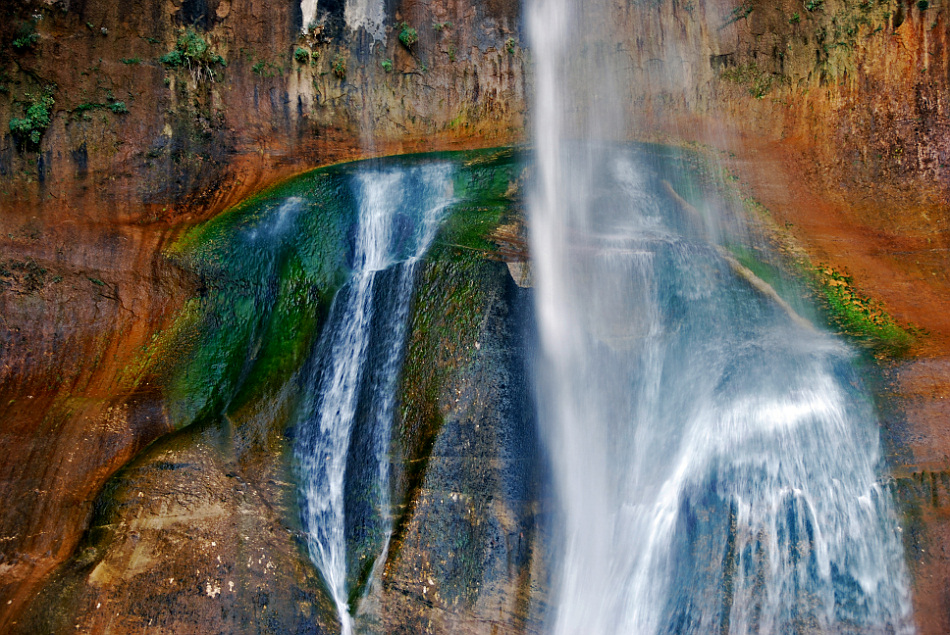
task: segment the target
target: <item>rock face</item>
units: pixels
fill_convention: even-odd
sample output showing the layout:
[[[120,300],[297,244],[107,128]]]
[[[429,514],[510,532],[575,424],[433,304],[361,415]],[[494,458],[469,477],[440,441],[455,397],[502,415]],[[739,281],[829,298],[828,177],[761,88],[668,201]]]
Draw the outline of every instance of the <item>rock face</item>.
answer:
[[[5,2],[0,21],[0,244],[0,386],[3,447],[16,459],[0,466],[0,526],[0,630],[5,630],[39,580],[74,549],[104,481],[151,441],[170,431],[161,386],[141,372],[141,356],[196,284],[161,255],[186,222],[212,215],[274,180],[312,166],[361,155],[457,145],[496,145],[518,139],[523,128],[524,77],[515,3],[387,3],[389,36],[379,44],[347,34],[340,21],[343,3],[326,3],[325,29],[304,35],[297,2],[169,1],[89,2]],[[409,51],[391,30],[404,22],[418,29],[418,41]],[[174,51],[196,53],[175,64]],[[359,133],[372,124],[374,143]]]
[[[111,480],[84,539],[73,558],[47,581],[43,591],[8,632],[30,633],[101,632],[226,632],[325,633],[339,630],[331,603],[326,599],[319,577],[302,550],[299,528],[288,524],[296,515],[296,493],[285,454],[266,450],[278,444],[273,417],[288,405],[287,391],[257,410],[217,420],[162,440]]]
[[[338,632],[337,610],[306,550],[292,456],[298,409],[313,380],[307,362],[347,253],[354,221],[346,186],[356,166],[303,175],[188,232],[166,251],[193,276],[198,291],[151,348],[141,373],[162,389],[153,399],[166,426],[181,429],[155,442],[108,481],[92,509],[88,529],[63,565],[52,569],[9,616],[7,632],[71,632]],[[412,304],[407,361],[398,397],[399,427],[393,445],[392,486],[396,527],[385,564],[366,589],[355,590],[359,623],[386,632],[481,632],[491,625],[509,632],[535,632],[541,625],[546,578],[541,455],[531,414],[525,325],[531,325],[529,292],[514,285],[504,264],[487,258],[485,237],[510,211],[512,186],[518,162],[513,152],[474,153],[455,178],[456,205],[439,242],[418,272],[420,289]]]
[[[397,438],[396,468],[404,500],[382,579],[365,601],[358,615],[378,633],[515,633],[542,632],[547,584],[545,510],[540,443],[532,415],[524,325],[530,323],[531,300],[527,290],[518,288],[503,264],[448,251],[435,255],[424,270],[415,307],[406,366],[403,384],[403,434]],[[457,307],[446,316],[437,307]]]
[[[268,184],[309,167],[364,155],[505,144],[524,138],[528,78],[519,3],[507,0],[385,2],[383,41],[347,30],[344,2],[317,2],[318,28],[305,30],[299,2],[256,0],[12,0],[0,9],[0,443],[7,453],[0,466],[0,631],[29,627],[71,630],[73,619],[92,630],[138,628],[154,617],[146,606],[134,614],[146,621],[114,624],[92,608],[92,592],[75,581],[91,576],[136,595],[121,571],[158,571],[158,561],[137,552],[131,530],[150,537],[158,512],[137,496],[136,483],[147,482],[189,501],[167,530],[183,542],[188,514],[203,515],[202,546],[210,559],[189,574],[192,550],[169,548],[177,582],[219,604],[188,604],[181,610],[197,625],[213,613],[224,631],[238,628],[252,600],[275,610],[287,626],[326,608],[309,594],[279,606],[255,593],[280,594],[267,572],[245,563],[232,599],[216,581],[237,569],[219,569],[210,541],[241,554],[259,550],[310,594],[320,586],[301,565],[293,527],[276,523],[289,506],[282,465],[276,458],[263,470],[274,483],[231,467],[241,451],[217,442],[230,426],[188,433],[153,447],[110,488],[119,512],[94,509],[94,502],[111,475],[176,426],[166,407],[169,387],[144,364],[144,353],[203,284],[162,255],[187,225],[214,215]],[[816,259],[851,272],[860,290],[884,301],[893,315],[928,331],[912,358],[894,371],[890,393],[902,418],[900,476],[917,480],[904,489],[908,514],[920,508],[933,473],[933,513],[923,513],[933,545],[920,555],[918,602],[924,632],[950,631],[944,606],[946,583],[923,582],[947,566],[938,547],[947,531],[940,488],[950,447],[942,431],[950,338],[947,196],[948,8],[925,2],[710,0],[663,2],[635,0],[622,5],[601,39],[620,42],[611,55],[622,74],[632,137],[701,142],[723,151],[722,161]],[[532,515],[515,495],[504,504],[462,495],[448,507],[437,506],[429,472],[402,475],[409,497],[403,528],[404,556],[394,555],[378,598],[380,619],[393,626],[487,630],[493,591],[473,597],[457,590],[487,587],[436,562],[434,603],[470,602],[451,619],[423,626],[397,601],[428,526],[409,501],[437,510],[448,527],[458,527],[464,510],[492,508],[490,526],[465,529],[504,545],[484,556],[493,563],[505,553],[534,571],[536,550],[513,546],[512,529],[532,531]],[[444,432],[428,431],[431,446],[403,448],[415,461],[434,452],[433,472],[456,470],[443,452],[448,438],[503,449],[507,441],[474,434],[463,411],[432,397],[425,407],[451,423]],[[90,522],[95,526],[75,560],[53,578],[33,609],[25,609],[46,578],[74,552]],[[445,383],[478,413],[472,375],[461,374]],[[218,517],[244,518],[260,531],[254,539]],[[41,615],[60,591],[69,601],[59,614]],[[201,488],[188,478],[183,463],[202,466]],[[496,474],[480,467],[466,477],[495,484]],[[406,46],[398,36],[412,28],[418,41]],[[492,344],[478,362],[493,365]],[[190,625],[164,623],[169,632]]]

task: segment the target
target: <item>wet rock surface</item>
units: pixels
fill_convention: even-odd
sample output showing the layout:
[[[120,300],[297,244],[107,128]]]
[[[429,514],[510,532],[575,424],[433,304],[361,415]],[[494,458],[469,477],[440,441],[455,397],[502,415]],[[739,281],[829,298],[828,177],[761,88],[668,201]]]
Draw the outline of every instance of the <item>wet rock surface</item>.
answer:
[[[516,3],[395,3],[387,20],[415,24],[421,39],[414,53],[399,44],[394,31],[380,48],[332,35],[303,43],[317,63],[299,64],[293,57],[301,25],[296,3],[215,1],[49,2],[21,0],[3,4],[0,32],[0,439],[8,456],[0,466],[0,628],[10,628],[45,577],[72,554],[93,514],[96,497],[108,478],[154,440],[171,431],[162,387],[140,373],[141,352],[194,290],[196,281],[168,263],[161,252],[185,225],[220,211],[277,179],[315,165],[366,154],[500,143],[523,137],[526,81]],[[865,5],[829,0],[806,12],[800,2],[723,1],[630,4],[614,28],[637,78],[626,101],[643,137],[704,142],[724,150],[723,162],[747,183],[750,191],[797,237],[815,259],[846,269],[863,292],[883,300],[897,318],[927,330],[919,351],[895,375],[891,391],[902,426],[899,442],[912,448],[895,468],[899,478],[947,471],[945,423],[948,282],[946,193],[947,9],[934,3],[886,2],[867,12]],[[944,515],[939,504],[929,516],[928,570],[916,569],[919,622],[924,633],[950,629],[941,555]],[[190,25],[229,61],[213,83],[158,62]],[[50,124],[35,147],[7,132],[49,85],[55,87]],[[345,78],[332,71],[339,54],[344,58]]]
[[[529,358],[525,329],[531,315],[530,292],[517,287],[502,263],[471,259],[458,254],[432,262],[422,271],[406,368],[417,368],[424,358],[430,360],[421,376],[403,378],[403,436],[395,441],[401,448],[422,447],[405,465],[421,473],[401,475],[395,482],[407,485],[383,577],[363,603],[358,614],[372,632],[409,633],[530,633],[542,631],[547,585],[546,526],[549,502],[544,490],[543,465],[527,377]],[[466,297],[456,304],[456,314],[442,313],[461,286]],[[416,428],[410,418],[422,412],[438,420]],[[430,400],[428,409],[417,409],[417,400]],[[464,317],[468,307],[474,319],[469,323]],[[416,393],[417,382],[429,385]],[[432,331],[420,334],[423,325]]]

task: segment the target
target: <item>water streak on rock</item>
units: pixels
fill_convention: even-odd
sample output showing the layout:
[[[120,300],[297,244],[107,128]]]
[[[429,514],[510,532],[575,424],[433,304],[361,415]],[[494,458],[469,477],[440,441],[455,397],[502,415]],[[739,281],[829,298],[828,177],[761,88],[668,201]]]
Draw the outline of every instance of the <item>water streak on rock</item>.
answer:
[[[353,180],[359,207],[352,278],[338,293],[317,347],[318,361],[309,382],[310,395],[301,416],[295,454],[299,464],[303,512],[311,557],[321,572],[339,610],[344,633],[353,632],[349,598],[357,572],[348,565],[348,532],[354,524],[359,525],[360,541],[378,547],[372,557],[377,563],[384,558],[391,530],[388,455],[396,384],[405,336],[406,321],[415,278],[415,267],[435,236],[443,211],[451,201],[451,167],[439,163],[410,169],[360,172]],[[365,418],[369,447],[351,448],[354,428],[359,418]],[[347,471],[353,461],[365,462],[370,455],[371,468],[360,470],[358,479],[348,478]],[[369,502],[357,520],[347,517],[353,501]],[[373,358],[372,370],[366,361]]]

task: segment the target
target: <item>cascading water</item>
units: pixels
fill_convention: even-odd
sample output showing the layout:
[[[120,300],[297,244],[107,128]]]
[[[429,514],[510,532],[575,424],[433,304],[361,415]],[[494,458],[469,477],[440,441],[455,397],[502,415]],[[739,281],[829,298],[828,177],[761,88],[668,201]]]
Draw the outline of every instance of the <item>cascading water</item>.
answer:
[[[348,28],[355,32],[361,28],[365,30],[374,40],[379,41],[383,39],[385,35],[384,21],[385,17],[385,7],[382,0],[346,0],[343,13],[344,20]],[[301,0],[302,27],[305,32],[314,24],[317,19],[318,0]]]
[[[313,391],[302,412],[295,452],[300,469],[302,504],[311,558],[319,569],[338,608],[344,633],[352,632],[349,602],[353,579],[359,577],[360,570],[371,572],[385,559],[391,527],[388,474],[390,435],[396,386],[417,262],[425,254],[435,235],[443,212],[451,201],[451,167],[435,164],[402,170],[364,171],[355,175],[354,184],[359,210],[351,279],[336,296],[317,348],[318,362],[308,383]],[[359,448],[353,447],[354,428],[363,429]],[[358,544],[362,561],[348,551],[348,544]],[[350,507],[359,508],[359,520],[351,519]]]
[[[531,245],[542,351],[538,366],[539,418],[550,454],[560,512],[550,630],[556,633],[912,633],[907,575],[890,495],[877,481],[880,459],[875,413],[853,369],[849,350],[830,336],[802,325],[802,320],[736,272],[735,261],[714,243],[709,223],[696,216],[663,184],[668,175],[636,151],[607,146],[601,140],[624,137],[610,100],[610,68],[598,71],[599,60],[584,60],[584,33],[602,33],[607,3],[532,0],[528,21],[536,65],[534,127],[537,185],[529,202]]]

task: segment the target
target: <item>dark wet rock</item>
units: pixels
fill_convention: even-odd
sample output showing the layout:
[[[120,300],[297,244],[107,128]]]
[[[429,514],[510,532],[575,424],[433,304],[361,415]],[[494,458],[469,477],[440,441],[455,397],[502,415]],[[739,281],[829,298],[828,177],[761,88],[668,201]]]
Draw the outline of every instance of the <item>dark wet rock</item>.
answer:
[[[424,267],[414,311],[401,400],[402,434],[394,441],[406,462],[394,466],[395,488],[402,505],[381,585],[374,586],[358,615],[374,632],[405,633],[509,633],[540,631],[547,582],[544,553],[542,461],[526,374],[527,362],[524,325],[529,323],[530,300],[527,291],[516,287],[503,264],[443,251]]]

